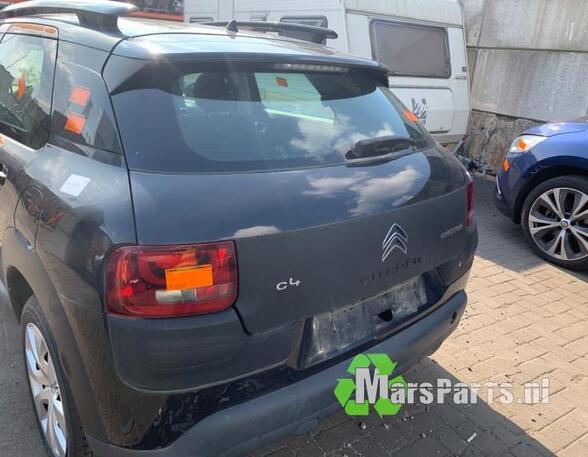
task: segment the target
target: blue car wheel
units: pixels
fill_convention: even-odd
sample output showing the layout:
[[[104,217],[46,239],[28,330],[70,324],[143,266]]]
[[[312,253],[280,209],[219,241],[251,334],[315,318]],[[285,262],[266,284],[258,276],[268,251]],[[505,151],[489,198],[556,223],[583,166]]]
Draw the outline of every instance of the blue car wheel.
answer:
[[[547,180],[531,191],[524,203],[522,224],[525,235],[530,245],[539,256],[546,260],[562,267],[577,270],[588,269],[588,178],[581,176],[564,176]]]

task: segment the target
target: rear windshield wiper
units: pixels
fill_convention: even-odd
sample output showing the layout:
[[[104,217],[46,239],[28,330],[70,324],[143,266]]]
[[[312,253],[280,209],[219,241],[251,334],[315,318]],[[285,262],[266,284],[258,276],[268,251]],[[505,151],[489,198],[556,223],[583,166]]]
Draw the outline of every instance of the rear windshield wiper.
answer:
[[[384,160],[395,156],[402,152],[407,153],[414,151],[418,148],[418,143],[410,137],[387,136],[381,137],[371,138],[358,141],[346,154],[345,159],[351,163],[361,163]]]

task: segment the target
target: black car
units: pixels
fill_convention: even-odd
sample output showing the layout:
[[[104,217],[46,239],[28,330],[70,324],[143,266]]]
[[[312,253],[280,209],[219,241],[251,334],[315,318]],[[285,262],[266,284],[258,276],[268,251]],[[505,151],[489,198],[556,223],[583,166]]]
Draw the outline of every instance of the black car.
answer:
[[[453,156],[437,144],[388,89],[388,72],[376,63],[340,54],[324,46],[286,38],[277,24],[263,26],[273,34],[246,32],[234,21],[227,27],[197,26],[119,17],[134,8],[124,3],[37,0],[9,6],[0,13],[0,218],[3,275],[13,309],[22,327],[25,361],[39,426],[51,455],[77,457],[92,451],[94,456],[214,456],[239,454],[285,435],[304,433],[340,407],[332,391],[353,356],[364,351],[389,354],[401,372],[437,348],[456,327],[466,306],[465,286],[477,243],[471,178]]]

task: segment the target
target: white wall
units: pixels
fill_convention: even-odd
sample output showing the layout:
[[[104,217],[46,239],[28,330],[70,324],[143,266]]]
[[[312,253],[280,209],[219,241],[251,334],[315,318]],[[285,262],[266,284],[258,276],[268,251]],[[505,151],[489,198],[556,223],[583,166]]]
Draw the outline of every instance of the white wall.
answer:
[[[472,109],[519,118],[524,118],[542,121],[567,119],[587,115],[588,108],[588,0],[461,0],[464,4],[472,81]]]

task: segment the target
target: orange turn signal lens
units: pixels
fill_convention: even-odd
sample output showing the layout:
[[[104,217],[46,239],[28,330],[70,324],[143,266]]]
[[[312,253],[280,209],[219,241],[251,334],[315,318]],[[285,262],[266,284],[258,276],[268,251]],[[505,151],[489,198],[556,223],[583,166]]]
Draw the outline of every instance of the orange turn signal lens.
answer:
[[[509,152],[514,154],[527,152],[531,150],[536,146],[549,138],[548,136],[543,136],[528,134],[524,134],[514,140],[510,147]]]
[[[525,140],[523,139],[519,139],[517,143],[517,145],[518,149],[522,151],[526,150],[529,146]]]
[[[508,159],[504,159],[502,166],[504,172],[508,172],[510,168],[510,163]]]

